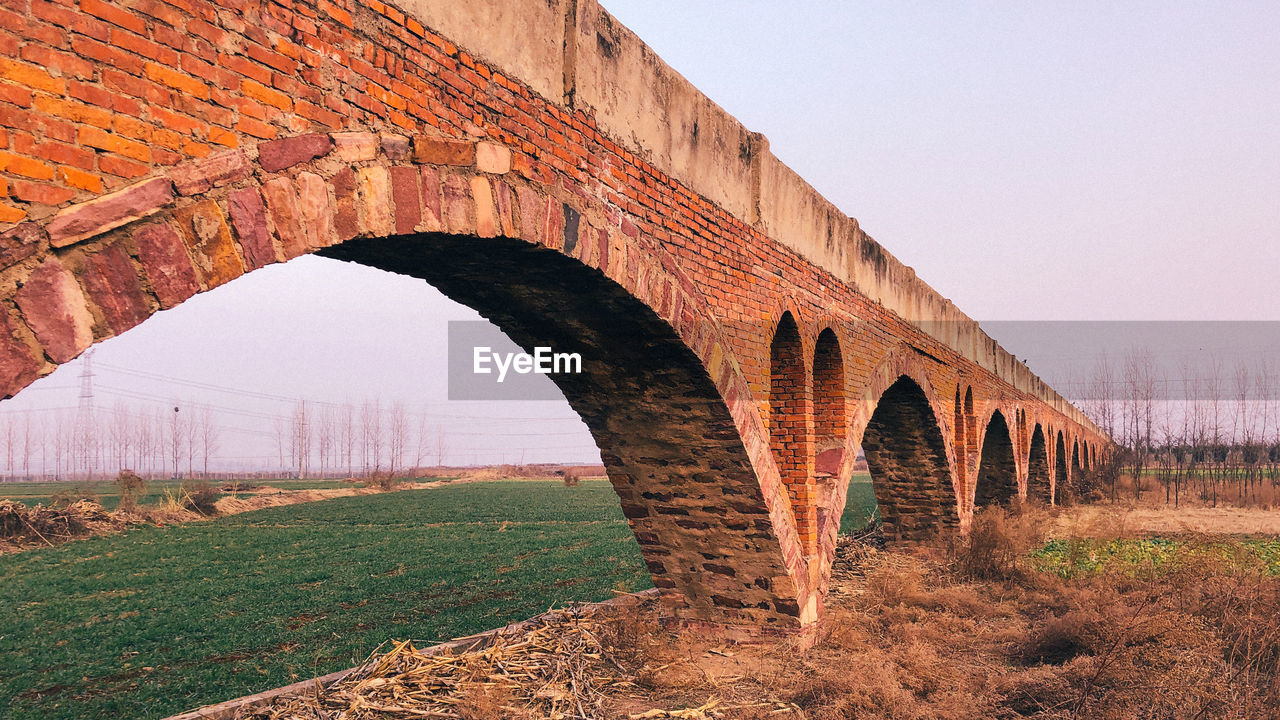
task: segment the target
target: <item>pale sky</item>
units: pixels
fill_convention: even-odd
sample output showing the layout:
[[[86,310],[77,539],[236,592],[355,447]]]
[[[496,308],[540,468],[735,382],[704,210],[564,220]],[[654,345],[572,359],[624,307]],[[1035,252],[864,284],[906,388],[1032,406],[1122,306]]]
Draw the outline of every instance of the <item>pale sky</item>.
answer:
[[[604,0],[604,5],[706,94],[770,141],[771,149],[930,284],[978,320],[1280,320],[1280,147],[1280,7],[1273,2],[1128,2],[1121,4],[1049,2],[676,2],[664,0]],[[157,316],[95,352],[98,411],[121,399],[141,409],[204,401],[221,413],[224,461],[254,465],[276,456],[269,429],[297,397],[330,402],[398,399],[450,433],[448,462],[593,461],[599,457],[582,423],[563,402],[449,403],[445,398],[443,345],[447,320],[476,317],[420,281],[315,257],[259,271]],[[19,411],[76,406],[81,363],[74,361],[0,406],[0,420]]]

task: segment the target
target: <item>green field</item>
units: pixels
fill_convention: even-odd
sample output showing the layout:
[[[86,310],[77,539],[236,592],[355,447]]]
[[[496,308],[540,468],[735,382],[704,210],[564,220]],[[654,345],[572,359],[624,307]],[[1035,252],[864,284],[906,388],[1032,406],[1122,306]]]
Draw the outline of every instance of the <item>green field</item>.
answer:
[[[85,494],[96,498],[108,512],[119,506],[119,492],[112,481],[100,481],[88,483],[60,482],[10,482],[0,483],[0,498],[18,501],[30,506],[38,504],[49,505],[53,497],[59,493]],[[340,480],[306,479],[302,480],[246,480],[241,482],[247,485],[267,486],[287,490],[312,489],[326,489],[352,486]],[[138,501],[143,504],[157,504],[164,501],[166,492],[177,493],[183,482],[178,480],[148,482],[146,494]],[[217,487],[226,481],[210,482]]]
[[[412,638],[425,644],[496,627],[571,601],[596,601],[652,585],[609,483],[589,479],[576,489],[550,482],[500,481],[338,499],[250,512],[209,521],[161,528],[143,526],[126,532],[0,557],[0,699],[0,716],[7,718],[155,718],[353,666],[389,638]],[[855,476],[842,524],[844,530],[862,527],[875,505],[868,478]]]
[[[877,506],[870,475],[864,472],[854,474],[851,478],[849,485],[845,508],[841,518],[840,531],[844,533],[854,532],[861,529],[872,519],[878,518]]]
[[[411,638],[426,643],[480,631],[534,615],[566,600],[606,600],[614,590],[638,590],[651,583],[609,483],[589,480],[576,489],[549,483],[497,482],[346,498],[251,512],[211,521],[161,528],[151,527],[0,557],[0,699],[0,716],[8,718],[154,718],[352,666],[389,638]]]
[[[1033,565],[1038,571],[1051,573],[1067,578],[1102,572],[1115,571],[1129,574],[1172,571],[1194,563],[1207,561],[1219,568],[1224,563],[1239,569],[1259,570],[1271,575],[1280,575],[1280,539],[1247,538],[1234,541],[1217,542],[1200,540],[1194,541],[1166,538],[1096,540],[1074,538],[1051,540],[1032,554]]]

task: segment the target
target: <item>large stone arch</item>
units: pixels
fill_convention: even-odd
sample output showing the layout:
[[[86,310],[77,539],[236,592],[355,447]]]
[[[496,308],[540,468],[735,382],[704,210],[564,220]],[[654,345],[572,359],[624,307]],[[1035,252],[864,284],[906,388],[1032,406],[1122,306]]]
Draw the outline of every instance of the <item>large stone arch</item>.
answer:
[[[1052,492],[1049,461],[1044,429],[1041,423],[1036,422],[1031,434],[1028,456],[1027,486],[1025,496],[1028,500],[1038,500],[1045,503],[1050,503]]]
[[[974,507],[982,507],[1008,503],[1019,495],[1019,487],[1013,435],[1003,413],[997,408],[987,420],[982,436],[976,478]]]
[[[558,377],[558,384],[593,434],[656,585],[683,594],[682,617],[790,629],[816,619],[816,594],[764,426],[721,330],[697,287],[662,249],[622,213],[580,189],[547,186],[510,175],[501,163],[484,168],[409,161],[408,138],[349,132],[293,137],[192,162],[106,197],[65,209],[47,223],[19,226],[29,244],[48,249],[9,270],[22,279],[0,291],[15,303],[24,320],[8,319],[0,360],[6,397],[103,339],[125,332],[153,314],[268,264],[315,252],[426,279],[454,299],[475,308],[526,347],[548,344],[584,354],[584,374]],[[484,143],[432,140],[468,152],[503,156],[503,148]]]

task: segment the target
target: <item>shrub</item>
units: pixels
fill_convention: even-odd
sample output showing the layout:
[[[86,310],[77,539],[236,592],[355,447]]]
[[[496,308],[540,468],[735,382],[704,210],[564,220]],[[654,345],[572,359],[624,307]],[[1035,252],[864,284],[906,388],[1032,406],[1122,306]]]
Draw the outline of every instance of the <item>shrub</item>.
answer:
[[[221,496],[221,492],[206,481],[200,481],[184,481],[180,488],[183,499],[183,505],[187,508],[206,515],[216,514],[216,502]]]
[[[115,480],[115,484],[120,496],[120,510],[131,511],[136,508],[138,499],[145,494],[146,484],[144,479],[131,470],[125,469],[120,471]]]

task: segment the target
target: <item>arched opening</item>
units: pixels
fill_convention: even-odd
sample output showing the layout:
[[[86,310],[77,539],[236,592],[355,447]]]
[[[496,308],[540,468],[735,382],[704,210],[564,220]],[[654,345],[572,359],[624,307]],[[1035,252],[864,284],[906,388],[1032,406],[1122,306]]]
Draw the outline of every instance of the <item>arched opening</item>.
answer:
[[[943,435],[925,392],[912,378],[903,375],[882,394],[864,433],[862,440],[886,539],[912,540],[926,538],[948,528],[958,526],[959,519]]]
[[[833,520],[826,515],[826,509],[835,505],[831,500],[839,485],[839,474],[844,464],[845,446],[847,430],[846,413],[847,397],[843,357],[839,341],[834,331],[828,328],[819,333],[814,352],[813,366],[814,468],[814,478],[816,489],[816,505],[819,509],[819,537],[825,536],[827,525]]]
[[[1057,434],[1055,452],[1053,492],[1053,497],[1055,504],[1060,504],[1067,493],[1070,477],[1068,473],[1067,454],[1063,431],[1059,430]]]
[[[1073,444],[1072,450],[1071,471],[1071,476],[1077,483],[1084,470],[1081,460],[1081,443],[1078,441]]]
[[[955,393],[953,424],[953,444],[956,454],[956,469],[957,481],[963,488],[967,483],[968,454],[967,449],[966,415],[961,393],[962,386],[957,385]]]
[[[797,325],[791,313],[783,314],[774,333],[770,350],[769,399],[769,427],[770,445],[781,479],[787,490],[799,535],[806,554],[814,553],[817,545],[817,531],[813,482],[813,397],[807,374],[803,346]]]
[[[529,352],[540,346],[583,356],[582,373],[552,376],[567,400],[588,426],[657,587],[680,588],[695,611],[711,615],[727,607],[741,615],[795,613],[789,608],[779,608],[750,588],[759,576],[733,569],[743,556],[759,551],[778,559],[774,534],[757,530],[767,522],[767,508],[745,447],[728,407],[698,356],[653,309],[599,271],[558,251],[513,239],[431,234],[353,240],[322,250],[320,254],[425,279],[451,298],[476,310]],[[778,397],[782,428],[794,423],[797,397],[783,394]],[[709,532],[725,538],[713,547],[693,539]],[[793,323],[782,332],[792,348],[798,339]],[[784,362],[783,381],[795,381],[795,365]]]
[[[993,413],[984,433],[981,454],[977,474],[977,483],[975,497],[975,507],[983,507],[1007,503],[1018,495],[1017,472],[1011,433],[1002,413],[998,410]]]
[[[1045,436],[1041,425],[1037,423],[1034,427],[1031,438],[1028,463],[1027,496],[1028,500],[1035,500],[1046,503],[1050,503],[1051,493],[1049,466]]]

